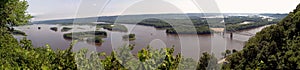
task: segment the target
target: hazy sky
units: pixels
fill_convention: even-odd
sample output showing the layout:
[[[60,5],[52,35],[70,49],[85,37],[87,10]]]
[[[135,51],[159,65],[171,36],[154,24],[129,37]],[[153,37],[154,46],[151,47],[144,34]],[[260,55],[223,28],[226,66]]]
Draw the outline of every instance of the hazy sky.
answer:
[[[199,13],[203,12],[203,7],[208,8],[215,8],[212,6],[216,5],[218,10],[213,12],[230,13],[287,13],[291,11],[296,7],[300,0],[215,0],[215,2],[211,1],[209,3],[205,3],[206,0],[109,0],[54,0],[27,0],[29,4],[28,12],[37,18],[33,20],[43,20],[56,19],[69,18],[80,17],[101,16],[105,16],[125,14],[144,14],[167,13]],[[203,2],[205,5],[202,5]]]

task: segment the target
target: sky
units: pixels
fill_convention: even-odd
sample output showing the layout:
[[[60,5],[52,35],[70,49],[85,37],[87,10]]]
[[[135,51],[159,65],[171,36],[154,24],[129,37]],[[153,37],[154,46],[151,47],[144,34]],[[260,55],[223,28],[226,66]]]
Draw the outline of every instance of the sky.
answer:
[[[137,14],[147,14],[170,13],[288,13],[295,9],[300,0],[27,0],[29,5],[27,12],[36,17],[32,21],[49,20],[55,19],[78,18],[83,17],[104,16],[120,15]]]

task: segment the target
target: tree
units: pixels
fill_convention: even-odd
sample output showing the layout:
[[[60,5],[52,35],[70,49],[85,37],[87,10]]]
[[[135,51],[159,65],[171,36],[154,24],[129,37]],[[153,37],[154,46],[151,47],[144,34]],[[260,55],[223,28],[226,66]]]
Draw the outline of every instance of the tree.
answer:
[[[209,53],[205,52],[206,53],[202,53],[202,57],[200,58],[198,63],[197,70],[206,70],[206,69],[208,66],[209,62],[212,57]]]
[[[21,0],[1,0],[0,3],[0,20],[1,26],[14,25],[19,25],[26,24],[29,20],[31,17],[26,11],[28,6],[27,1],[23,0],[19,1]]]
[[[253,37],[248,40],[243,49],[243,50],[236,52],[231,55],[230,55],[225,59],[229,62],[228,63],[223,65],[223,69],[243,69],[241,70],[247,69],[245,70],[250,69],[267,70],[276,69],[293,70],[300,69],[300,43],[300,9],[300,4],[299,4],[296,9],[278,23],[275,25],[270,26],[266,28],[265,28],[259,32]]]

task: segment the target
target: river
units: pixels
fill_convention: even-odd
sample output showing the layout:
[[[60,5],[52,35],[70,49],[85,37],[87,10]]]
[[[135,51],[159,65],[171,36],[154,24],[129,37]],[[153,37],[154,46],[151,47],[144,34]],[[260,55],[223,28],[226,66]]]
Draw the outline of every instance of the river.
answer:
[[[241,50],[245,42],[257,32],[267,26],[260,27],[236,32],[233,33],[233,38],[229,38],[229,34],[227,33],[223,35],[222,33],[218,33],[202,35],[182,34],[176,35],[178,34],[169,34],[165,33],[165,29],[158,29],[150,26],[136,25],[126,24],[122,24],[129,28],[129,32],[136,35],[136,40],[128,42],[131,44],[135,44],[135,48],[133,49],[132,53],[136,53],[143,48],[145,48],[149,45],[154,48],[157,49],[164,47],[169,47],[170,49],[173,45],[175,48],[175,53],[182,53],[186,57],[198,58],[199,54],[205,52],[212,52],[220,54],[214,54],[218,57],[222,57],[220,53],[227,49],[232,50],[232,49]],[[108,37],[103,39],[105,41],[100,45],[96,45],[89,43],[81,41],[77,42],[72,50],[77,51],[83,48],[85,48],[99,52],[105,52],[109,55],[113,49],[115,50],[123,45],[129,41],[121,40],[122,36],[129,33],[124,32],[110,31],[101,28],[99,29],[94,26],[90,25],[61,25],[55,24],[57,25],[43,24],[34,24],[32,25],[26,25],[22,26],[14,27],[15,29],[23,31],[27,34],[27,38],[30,39],[35,47],[43,47],[47,44],[49,44],[53,50],[60,49],[66,49],[69,47],[71,40],[64,39],[63,36],[64,33],[69,33],[73,31],[75,32],[86,31],[93,31],[97,30],[101,31],[105,31],[108,33]],[[64,27],[71,27],[74,28],[70,31],[64,32],[59,31]],[[53,31],[49,29],[52,27],[58,27],[58,31]],[[25,36],[14,36],[19,40]],[[39,26],[42,29],[38,29]]]

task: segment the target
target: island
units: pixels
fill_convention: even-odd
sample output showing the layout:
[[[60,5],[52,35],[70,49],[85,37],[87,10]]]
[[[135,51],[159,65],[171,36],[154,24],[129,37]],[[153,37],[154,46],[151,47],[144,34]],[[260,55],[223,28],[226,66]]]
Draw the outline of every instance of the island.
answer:
[[[101,28],[106,29],[112,31],[118,31],[123,32],[127,32],[128,30],[126,27],[126,26],[119,24],[97,24],[97,28]]]
[[[101,43],[105,41],[101,39],[103,38],[99,36],[97,36],[95,37],[87,38],[87,42],[88,42]]]
[[[62,36],[66,39],[77,40],[82,41],[87,40],[89,42],[95,41],[93,42],[98,43],[102,43],[103,42],[102,38],[106,38],[107,37],[107,33],[104,31],[88,31],[84,32],[79,32],[67,33]]]
[[[124,34],[123,39],[126,40],[132,41],[136,39],[135,36],[135,34],[127,34],[129,35],[125,35]]]
[[[50,30],[57,32],[58,28],[56,27],[51,27]]]
[[[61,30],[61,32],[66,32],[72,29],[73,28],[67,27],[63,27]]]

